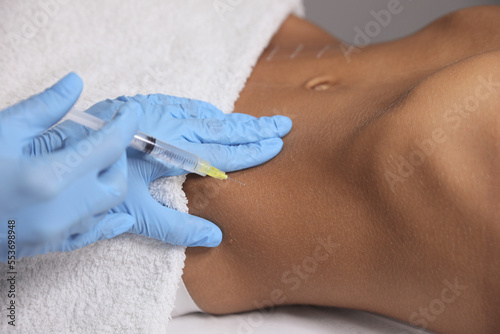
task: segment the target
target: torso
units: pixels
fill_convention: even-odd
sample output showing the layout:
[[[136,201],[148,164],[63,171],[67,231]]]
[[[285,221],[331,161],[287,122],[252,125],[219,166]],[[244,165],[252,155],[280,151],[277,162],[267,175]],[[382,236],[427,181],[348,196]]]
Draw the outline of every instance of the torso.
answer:
[[[357,245],[370,238],[371,231],[366,231],[366,235],[353,237],[347,233],[340,235],[336,232],[359,228],[358,223],[367,213],[353,181],[346,177],[346,164],[343,157],[354,137],[375,119],[399,103],[411,88],[431,74],[454,62],[482,52],[500,49],[500,8],[482,8],[462,11],[441,19],[415,35],[394,42],[360,48],[345,55],[347,46],[307,21],[292,17],[287,19],[260,58],[237,102],[234,111],[259,116],[279,114],[289,116],[293,121],[293,130],[284,140],[284,148],[278,157],[259,167],[235,173],[230,176],[247,184],[244,188],[236,184],[222,187],[215,182],[194,177],[188,180],[185,187],[190,201],[190,211],[220,224],[224,234],[223,244],[217,249],[188,249],[184,280],[197,300],[219,300],[221,305],[211,309],[224,310],[223,304],[233,304],[231,312],[255,308],[252,301],[266,299],[277,287],[286,292],[291,286],[283,283],[282,274],[306,256],[312,255],[319,239],[330,235],[352,247],[344,247],[338,252],[345,252],[354,263],[360,255]],[[315,286],[312,280],[327,276],[333,290],[336,281],[345,279],[342,274],[323,271],[320,267],[311,278],[304,279],[302,287]],[[304,291],[319,305],[324,295],[318,288]],[[251,287],[257,284],[267,285],[268,289],[257,295],[253,294]],[[208,199],[208,204],[197,204],[193,197],[203,192]],[[304,303],[303,299],[289,297],[285,303]],[[197,283],[196,276],[202,272],[207,283]],[[203,284],[211,284],[212,290],[208,293],[203,288]],[[205,309],[214,307],[209,303],[200,306]],[[301,240],[317,240],[303,245]],[[346,302],[339,306],[351,306]],[[346,301],[353,297],[345,296]]]

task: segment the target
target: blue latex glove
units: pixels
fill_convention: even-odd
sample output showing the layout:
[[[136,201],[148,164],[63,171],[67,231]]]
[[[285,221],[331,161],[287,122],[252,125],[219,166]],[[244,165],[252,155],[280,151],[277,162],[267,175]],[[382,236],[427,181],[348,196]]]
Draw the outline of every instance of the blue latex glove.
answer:
[[[16,258],[53,251],[63,251],[75,249],[102,238],[109,238],[129,230],[135,221],[127,214],[108,214],[109,210],[123,201],[126,197],[127,177],[126,149],[137,129],[141,111],[140,105],[133,102],[122,105],[115,118],[101,130],[72,143],[60,142],[57,148],[38,156],[29,152],[38,140],[40,134],[59,121],[77,100],[82,89],[82,80],[75,74],[69,74],[52,87],[41,93],[0,112],[0,261],[6,261],[8,256],[12,259],[14,248]]]
[[[221,170],[228,172],[251,167],[261,164],[278,154],[284,144],[280,138],[289,132],[292,124],[289,118],[280,116],[256,118],[252,116],[241,114],[224,114],[211,104],[200,101],[158,94],[146,96],[139,95],[132,98],[123,97],[98,103],[87,111],[104,120],[109,119],[114,111],[128,101],[135,101],[142,106],[143,114],[138,130],[202,157]],[[173,244],[188,246],[218,246],[223,238],[220,229],[209,221],[162,206],[152,198],[148,190],[150,182],[162,176],[185,174],[184,170],[174,167],[166,167],[152,158],[132,149],[128,149],[128,193],[125,201],[110,211],[114,213],[128,213],[137,220],[129,232],[140,234]],[[89,131],[68,121],[54,129],[48,138],[37,146],[41,148],[59,144],[71,134],[81,132],[80,136],[87,136]]]

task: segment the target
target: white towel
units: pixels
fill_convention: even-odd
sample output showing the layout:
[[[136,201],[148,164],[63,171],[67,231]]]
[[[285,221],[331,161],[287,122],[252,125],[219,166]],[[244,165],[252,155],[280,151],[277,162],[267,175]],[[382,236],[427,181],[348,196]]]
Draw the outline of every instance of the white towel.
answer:
[[[87,1],[73,0],[17,0],[0,2],[0,110],[48,87],[68,72],[75,71],[83,77],[85,88],[76,108],[85,109],[103,99],[126,95],[161,93],[200,99],[213,103],[225,112],[230,112],[256,60],[284,19],[292,12],[302,14],[301,0],[185,0],[173,1],[151,0],[133,1],[123,0]],[[15,289],[16,327],[9,326],[7,320],[7,266],[0,264],[0,332],[35,333],[165,333],[185,257],[183,247],[174,247],[140,236],[127,234],[110,240],[101,241],[72,253],[57,253],[23,259],[17,263]],[[187,201],[182,190],[183,177],[159,179],[149,187],[153,196],[163,204],[185,212]]]

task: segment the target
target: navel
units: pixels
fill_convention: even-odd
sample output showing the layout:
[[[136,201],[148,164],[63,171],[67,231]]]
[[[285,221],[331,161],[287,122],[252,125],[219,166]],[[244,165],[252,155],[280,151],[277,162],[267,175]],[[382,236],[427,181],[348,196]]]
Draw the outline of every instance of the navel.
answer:
[[[329,90],[333,88],[339,84],[338,80],[334,78],[331,76],[320,76],[309,80],[305,83],[304,87],[309,90],[318,91],[324,91]]]

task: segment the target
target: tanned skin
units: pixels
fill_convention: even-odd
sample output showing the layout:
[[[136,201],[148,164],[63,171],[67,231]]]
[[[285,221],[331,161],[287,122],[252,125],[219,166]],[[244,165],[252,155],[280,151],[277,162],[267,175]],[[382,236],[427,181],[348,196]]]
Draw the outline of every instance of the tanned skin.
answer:
[[[192,176],[188,178],[185,187],[191,213],[213,221],[222,229],[224,236],[221,246],[213,249],[188,248],[183,279],[194,300],[206,313],[223,314],[245,311],[275,304],[306,304],[350,308],[375,312],[441,333],[497,333],[500,324],[500,7],[479,7],[456,12],[440,19],[418,33],[393,42],[353,49],[309,22],[292,16],[285,21],[260,58],[238,100],[234,111],[259,116],[283,114],[293,119],[293,130],[285,137],[283,151],[269,163],[230,175],[247,185]]]

